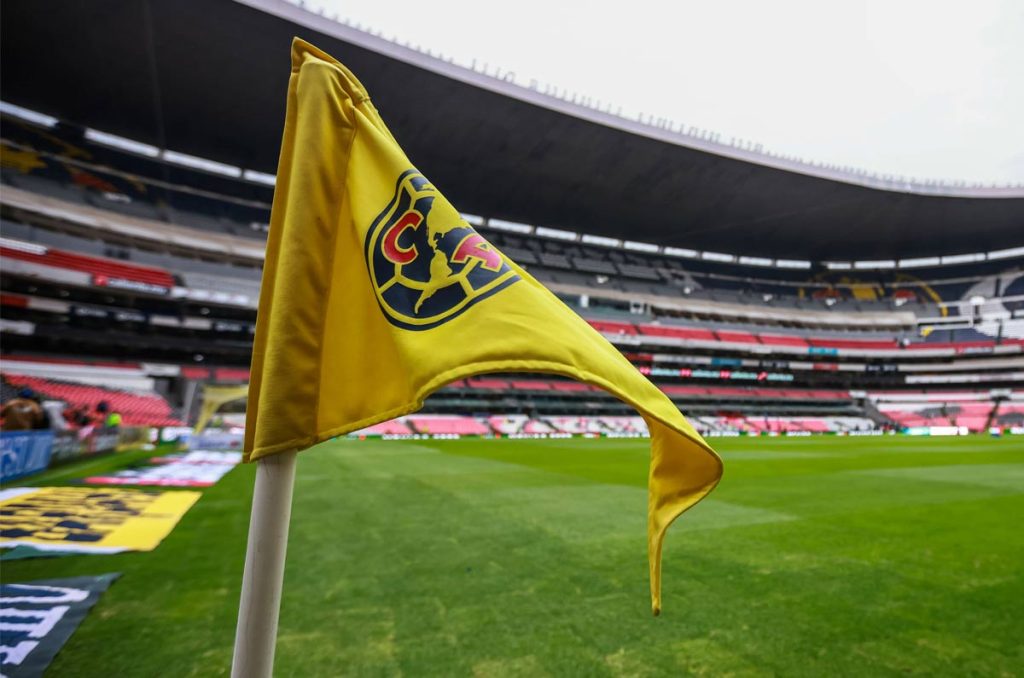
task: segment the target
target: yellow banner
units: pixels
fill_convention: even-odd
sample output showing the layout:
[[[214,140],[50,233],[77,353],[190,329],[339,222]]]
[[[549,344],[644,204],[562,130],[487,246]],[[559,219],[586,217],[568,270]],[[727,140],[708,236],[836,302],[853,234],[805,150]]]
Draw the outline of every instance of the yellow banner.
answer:
[[[181,518],[200,497],[202,493],[189,491],[163,492],[126,489],[108,489],[61,487],[17,488],[0,493],[0,546],[7,547],[26,545],[45,550],[72,551],[87,553],[113,553],[123,551],[151,551],[173,530]]]
[[[248,384],[244,385],[204,385],[202,393],[202,408],[194,428],[197,434],[202,432],[219,409],[224,405],[230,402],[245,399],[248,393]]]

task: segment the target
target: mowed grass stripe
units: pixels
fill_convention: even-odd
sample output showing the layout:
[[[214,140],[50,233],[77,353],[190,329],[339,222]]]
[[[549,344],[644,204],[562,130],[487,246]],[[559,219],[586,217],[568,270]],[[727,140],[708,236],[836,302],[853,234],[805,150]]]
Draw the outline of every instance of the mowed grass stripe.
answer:
[[[714,441],[728,464],[722,486],[671,529],[665,555],[665,614],[657,620],[649,616],[644,522],[648,440],[331,442],[300,456],[278,649],[277,675],[437,676],[848,675],[1020,675],[1024,554],[1016,516],[1024,515],[1024,489],[1008,481],[1024,467],[1024,447],[1017,440],[884,438],[726,439]],[[53,675],[224,675],[229,668],[253,469],[244,466],[210,489],[161,547],[152,553],[12,562],[3,569],[4,582],[115,571],[125,573],[71,640],[52,668]]]
[[[905,479],[968,485],[977,485],[988,488],[1006,489],[1011,493],[1019,493],[1024,486],[1024,465],[991,463],[978,465],[966,464],[943,466],[915,467],[892,469],[880,469],[867,472],[874,475],[901,480]]]

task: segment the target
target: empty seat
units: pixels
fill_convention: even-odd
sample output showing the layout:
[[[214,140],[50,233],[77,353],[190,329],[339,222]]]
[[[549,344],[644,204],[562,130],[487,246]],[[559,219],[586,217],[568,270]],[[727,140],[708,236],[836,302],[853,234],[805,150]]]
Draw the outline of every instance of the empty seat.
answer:
[[[170,406],[165,399],[155,393],[142,394],[109,389],[83,384],[62,382],[33,376],[11,374],[4,377],[11,385],[30,388],[48,399],[60,400],[75,408],[84,407],[92,414],[100,402],[107,402],[112,412],[121,413],[123,425],[156,426],[179,426],[183,423],[174,416]]]
[[[616,268],[612,263],[600,260],[587,258],[574,258],[573,263],[577,270],[594,273],[612,275],[616,275]]]
[[[564,256],[560,254],[555,254],[543,252],[539,254],[539,262],[544,265],[559,269],[569,270],[573,269],[568,259]]]
[[[427,434],[450,435],[454,434],[463,435],[485,435],[491,432],[488,426],[471,417],[451,415],[414,415],[406,418],[407,422],[415,432]]]

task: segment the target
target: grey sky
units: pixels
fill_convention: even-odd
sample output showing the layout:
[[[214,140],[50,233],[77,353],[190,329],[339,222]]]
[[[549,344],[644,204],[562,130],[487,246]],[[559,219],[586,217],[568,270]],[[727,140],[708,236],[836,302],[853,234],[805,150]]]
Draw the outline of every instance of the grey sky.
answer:
[[[508,4],[458,0],[306,0],[306,8],[324,7],[325,12],[469,64],[472,60],[515,73],[520,85],[536,80],[622,107],[624,115],[642,112],[761,143],[775,152],[910,177],[997,183],[1024,183],[1024,4],[1018,0],[856,0],[759,0],[586,2],[582,0],[517,0]]]

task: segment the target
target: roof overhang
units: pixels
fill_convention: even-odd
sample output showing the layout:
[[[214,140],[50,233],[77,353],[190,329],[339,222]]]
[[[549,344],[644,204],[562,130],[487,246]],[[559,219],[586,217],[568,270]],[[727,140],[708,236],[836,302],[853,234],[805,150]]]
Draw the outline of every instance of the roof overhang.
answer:
[[[56,0],[7,0],[0,32],[2,99],[76,123],[163,147],[261,171],[274,172],[283,120],[290,40],[297,34],[338,57],[357,73],[409,156],[465,212],[594,234],[696,249],[759,256],[811,259],[890,259],[994,250],[1024,245],[1024,193],[1019,189],[970,188],[942,189],[892,183],[784,160],[687,136],[572,103],[436,59],[277,0],[111,0],[73,4]]]

